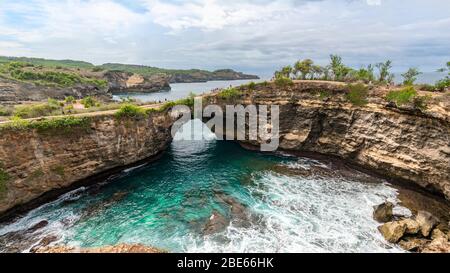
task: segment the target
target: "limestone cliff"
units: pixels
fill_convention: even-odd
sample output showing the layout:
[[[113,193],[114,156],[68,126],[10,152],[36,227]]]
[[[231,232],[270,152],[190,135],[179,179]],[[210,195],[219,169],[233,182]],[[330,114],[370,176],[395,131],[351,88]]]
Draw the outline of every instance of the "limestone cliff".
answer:
[[[34,129],[35,130],[5,129],[0,130],[0,179],[3,184],[0,193],[0,214],[14,207],[28,203],[51,191],[65,190],[75,183],[106,172],[153,157],[165,149],[171,141],[170,129],[173,122],[169,115],[165,112],[151,113],[148,118],[137,120],[132,119],[118,120],[112,114],[89,116],[87,126],[66,129],[59,129],[51,131]]]
[[[163,74],[156,74],[149,76],[145,76],[128,72],[110,71],[105,73],[105,78],[107,79],[109,87],[109,91],[112,93],[135,92],[146,93],[155,92],[163,90],[169,90],[171,89],[168,76]]]
[[[360,107],[354,106],[345,99],[347,84],[315,81],[298,81],[293,86],[280,88],[271,83],[256,86],[252,91],[247,87],[241,88],[242,95],[231,102],[221,99],[217,94],[211,95],[205,100],[209,103],[220,104],[255,104],[280,105],[280,149],[304,155],[318,154],[338,157],[348,162],[380,174],[385,177],[414,183],[424,188],[444,195],[450,200],[450,98],[447,93],[436,96],[429,110],[422,112],[392,108],[382,98],[386,91],[381,88],[372,88],[369,104]],[[244,141],[244,143],[258,146],[260,141]]]

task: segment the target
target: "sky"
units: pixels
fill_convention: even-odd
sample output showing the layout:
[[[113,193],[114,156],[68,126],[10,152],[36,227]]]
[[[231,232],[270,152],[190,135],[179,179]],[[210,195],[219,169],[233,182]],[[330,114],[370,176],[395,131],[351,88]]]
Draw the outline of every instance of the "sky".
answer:
[[[328,64],[329,54],[340,54],[348,66],[357,67],[390,59],[394,62],[394,71],[401,72],[410,67],[417,67],[423,71],[434,71],[450,60],[450,1],[446,0],[236,0],[221,1],[217,0],[135,0],[0,0],[0,55],[84,60],[97,64],[112,62],[147,65],[168,68],[195,68],[208,69],[231,68],[245,72],[266,75],[285,65],[294,63],[298,59],[310,58],[323,65]]]

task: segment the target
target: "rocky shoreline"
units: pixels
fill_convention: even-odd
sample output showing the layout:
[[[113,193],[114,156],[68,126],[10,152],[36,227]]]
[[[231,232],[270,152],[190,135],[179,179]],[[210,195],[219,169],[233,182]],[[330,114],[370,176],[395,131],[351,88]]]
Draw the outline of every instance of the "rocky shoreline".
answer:
[[[410,217],[407,217],[403,215],[394,215],[393,213],[394,203],[386,202],[382,204],[374,207],[374,219],[383,224],[378,228],[380,232],[389,243],[397,244],[406,251],[426,253],[450,253],[450,232],[449,223],[442,222],[435,216],[429,212],[425,211],[419,211],[414,215]]]

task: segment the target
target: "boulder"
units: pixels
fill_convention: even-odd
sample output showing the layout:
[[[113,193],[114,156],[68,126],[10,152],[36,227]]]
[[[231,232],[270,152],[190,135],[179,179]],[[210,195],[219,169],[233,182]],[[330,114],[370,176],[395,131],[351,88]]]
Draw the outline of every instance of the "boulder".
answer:
[[[431,243],[428,244],[423,248],[422,253],[450,253],[450,242],[445,238],[441,237],[441,238],[434,239]]]
[[[379,230],[387,241],[391,243],[396,243],[403,237],[405,233],[407,228],[407,224],[401,221],[392,221],[394,222],[389,222],[384,224],[377,228],[379,229]]]
[[[401,220],[400,222],[405,224],[406,225],[406,229],[405,233],[413,235],[418,233],[419,232],[421,228],[418,222],[412,219],[403,219],[405,220]]]
[[[216,211],[213,212],[213,213],[206,224],[203,230],[203,234],[205,235],[209,235],[223,231],[224,231],[229,224],[229,220],[227,219],[222,215]]]
[[[393,218],[393,212],[394,204],[390,202],[385,202],[382,204],[378,205],[374,207],[373,218],[377,221],[381,223],[385,223],[391,221]]]
[[[434,216],[430,213],[425,211],[419,211],[416,217],[416,220],[419,224],[421,228],[421,232],[424,237],[428,237],[433,228],[439,223],[439,220]]]
[[[434,240],[438,239],[443,238],[446,240],[450,239],[449,238],[445,233],[440,230],[441,229],[435,228],[437,229],[434,229],[432,233],[431,238]]]
[[[416,252],[421,252],[425,245],[427,245],[430,241],[426,239],[422,238],[409,237],[401,240],[398,244],[400,247],[407,251]]]

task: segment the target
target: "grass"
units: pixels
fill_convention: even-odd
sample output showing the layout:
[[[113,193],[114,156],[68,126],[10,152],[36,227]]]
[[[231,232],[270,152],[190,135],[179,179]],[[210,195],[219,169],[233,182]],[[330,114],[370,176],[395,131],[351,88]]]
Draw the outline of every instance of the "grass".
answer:
[[[73,132],[74,129],[87,129],[90,125],[90,119],[87,117],[74,117],[70,116],[66,117],[38,120],[25,120],[18,117],[13,118],[11,123],[0,124],[0,132],[4,130],[36,130],[40,133],[53,133],[57,134]]]
[[[221,91],[218,95],[219,98],[226,100],[236,99],[240,97],[242,95],[242,91],[236,88],[231,87],[226,89],[225,89]]]
[[[11,62],[0,65],[0,73],[16,80],[33,83],[39,85],[43,85],[65,87],[70,87],[79,84],[86,84],[93,85],[99,88],[106,88],[108,84],[107,80],[81,76],[75,73],[43,70],[44,68],[38,67],[31,63],[17,62]],[[59,70],[63,67],[58,66],[53,68]]]
[[[284,77],[277,77],[275,80],[275,84],[277,87],[284,88],[295,85],[294,84],[293,82],[290,78]]]
[[[62,166],[56,166],[52,168],[51,171],[56,174],[60,176],[60,177],[64,177],[65,175],[65,168]]]
[[[413,99],[417,96],[417,91],[411,86],[395,91],[390,91],[387,95],[386,97],[387,101],[394,102],[398,108],[399,105],[400,106],[410,103],[412,103]]]
[[[359,83],[360,84],[352,84],[348,85],[348,92],[346,95],[347,100],[351,102],[354,105],[359,106],[363,106],[367,104],[368,102],[367,97],[368,99],[369,92],[368,88],[363,84]]]
[[[146,117],[147,117],[147,113],[145,110],[138,106],[131,104],[123,104],[115,114],[116,119],[131,119],[129,118],[138,119],[142,119]]]

